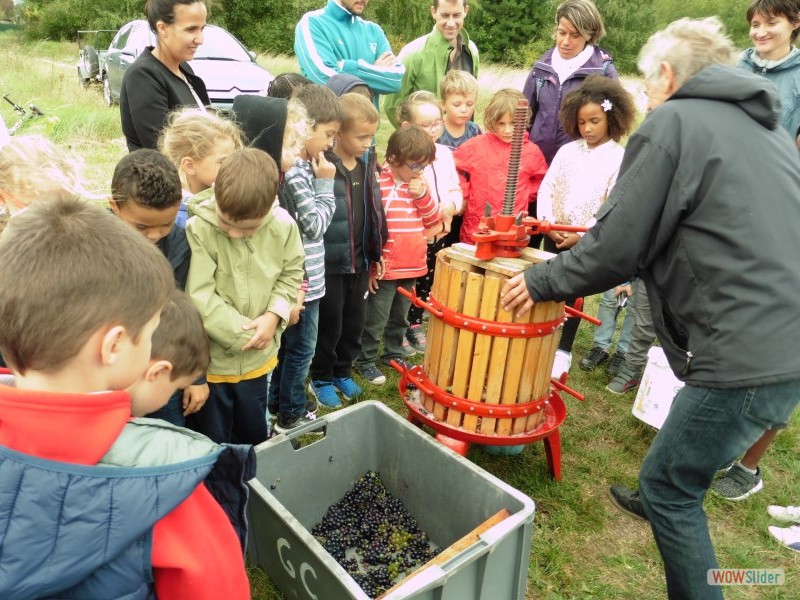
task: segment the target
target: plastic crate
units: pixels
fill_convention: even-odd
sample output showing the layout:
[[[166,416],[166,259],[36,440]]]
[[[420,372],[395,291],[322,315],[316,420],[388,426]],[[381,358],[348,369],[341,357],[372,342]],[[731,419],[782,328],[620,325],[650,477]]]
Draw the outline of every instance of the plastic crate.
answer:
[[[256,447],[258,463],[256,477],[251,481],[249,553],[252,561],[264,569],[287,599],[332,600],[369,597],[308,531],[322,518],[329,506],[340,499],[365,472],[376,470],[389,491],[402,500],[433,543],[445,549],[504,508],[511,515],[479,536],[477,541],[441,565],[419,570],[385,599],[488,600],[524,599],[535,507],[532,499],[440,444],[381,404],[370,400],[326,416],[287,434],[278,436]],[[321,428],[325,435],[303,446],[298,438]]]

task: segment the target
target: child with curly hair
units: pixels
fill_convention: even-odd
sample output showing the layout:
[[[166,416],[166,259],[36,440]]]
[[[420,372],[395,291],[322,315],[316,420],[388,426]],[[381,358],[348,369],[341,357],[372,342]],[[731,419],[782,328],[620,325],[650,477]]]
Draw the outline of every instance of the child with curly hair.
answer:
[[[636,115],[636,107],[632,97],[617,80],[593,74],[586,79],[582,86],[565,97],[559,115],[566,133],[577,139],[561,147],[556,154],[539,190],[538,201],[538,215],[540,219],[559,224],[583,226],[591,226],[597,211],[608,195],[616,180],[625,150],[618,141],[632,130]],[[598,316],[604,323],[596,330],[594,347],[580,366],[586,370],[591,370],[608,359],[608,350],[615,328],[618,309],[618,297],[626,286],[620,286],[604,293]],[[565,323],[552,375],[559,378],[571,366],[571,349],[579,323],[578,319],[570,319]],[[581,234],[550,231],[544,239],[544,249],[551,252],[560,252],[569,249],[579,241]],[[624,356],[633,322],[632,307],[628,303],[629,308],[617,348],[617,355]],[[591,366],[587,361],[590,357],[595,365]]]

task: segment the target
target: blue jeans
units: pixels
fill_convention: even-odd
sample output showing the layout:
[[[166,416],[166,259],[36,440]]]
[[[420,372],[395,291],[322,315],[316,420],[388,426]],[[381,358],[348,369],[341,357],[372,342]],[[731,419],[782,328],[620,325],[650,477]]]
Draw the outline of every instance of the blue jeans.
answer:
[[[203,434],[218,443],[249,444],[256,445],[266,440],[269,433],[267,422],[267,374],[255,378],[243,380],[235,383],[209,383],[210,394],[206,403],[200,411],[190,415],[186,423],[190,428]]]
[[[800,398],[800,380],[750,388],[723,389],[686,386],[677,394],[667,419],[654,440],[640,470],[640,497],[664,562],[669,597],[675,599],[722,599],[721,587],[707,585],[707,570],[718,567],[701,502],[717,470],[737,458],[767,430],[787,423]],[[734,569],[742,565],[725,565]]]
[[[618,314],[620,311],[617,297],[611,289],[602,294],[597,316],[603,323],[595,328],[594,345],[600,347],[604,350],[609,350],[616,327]],[[617,342],[616,351],[623,354],[627,352],[634,323],[635,308],[633,295],[628,301],[625,311],[623,322]]]
[[[278,356],[278,364],[271,374],[271,379],[269,387],[268,406],[271,413],[279,413],[286,419],[291,420],[304,415],[306,402],[305,383],[314,354],[317,342],[320,300],[318,299],[305,304],[298,323],[287,328],[282,335]]]

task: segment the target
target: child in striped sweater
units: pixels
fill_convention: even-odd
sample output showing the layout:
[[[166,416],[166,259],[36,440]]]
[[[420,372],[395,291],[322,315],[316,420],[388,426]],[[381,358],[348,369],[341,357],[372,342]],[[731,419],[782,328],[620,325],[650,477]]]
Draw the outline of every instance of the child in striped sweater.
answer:
[[[441,215],[439,207],[429,192],[422,171],[435,159],[436,149],[430,136],[421,127],[410,125],[396,130],[389,139],[386,152],[386,161],[379,178],[382,201],[388,229],[388,239],[383,248],[382,257],[384,268],[382,277],[373,274],[370,279],[370,293],[366,323],[361,340],[361,352],[356,362],[356,370],[369,382],[378,386],[386,382],[385,376],[376,366],[379,342],[383,339],[382,362],[387,366],[392,359],[401,364],[405,355],[402,345],[408,322],[407,317],[410,301],[398,292],[398,288],[412,289],[417,278],[427,273],[426,257],[427,249],[425,231],[441,224]]]
[[[305,382],[314,354],[318,336],[320,302],[325,293],[325,253],[323,237],[331,223],[335,209],[334,182],[336,167],[324,157],[324,152],[332,147],[344,117],[340,101],[331,90],[319,84],[308,84],[298,91],[296,97],[304,106],[313,125],[297,161],[286,173],[279,189],[279,203],[290,213],[298,224],[305,253],[305,281],[290,320],[290,325],[283,334],[278,355],[278,364],[271,377],[268,399],[268,411],[276,417],[276,431],[283,433],[314,419],[316,411],[316,402],[306,399]]]

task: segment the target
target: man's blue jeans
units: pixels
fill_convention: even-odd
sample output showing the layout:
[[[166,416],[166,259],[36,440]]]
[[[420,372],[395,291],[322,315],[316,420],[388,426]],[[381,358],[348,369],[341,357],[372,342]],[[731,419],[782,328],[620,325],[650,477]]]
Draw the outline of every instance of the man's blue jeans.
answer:
[[[304,415],[306,402],[305,382],[315,351],[318,334],[318,328],[320,299],[305,304],[298,323],[287,328],[282,334],[278,357],[278,364],[271,374],[268,401],[269,411],[274,414],[281,413],[285,419],[292,420]]]
[[[703,498],[717,470],[733,461],[755,442],[765,430],[786,425],[800,398],[800,380],[749,388],[725,389],[684,386],[676,397],[667,419],[654,440],[640,470],[640,497],[664,562],[669,597],[675,599],[722,599],[721,587],[707,585],[707,570],[718,567],[702,505]],[[724,565],[728,568],[741,568],[743,565]]]

